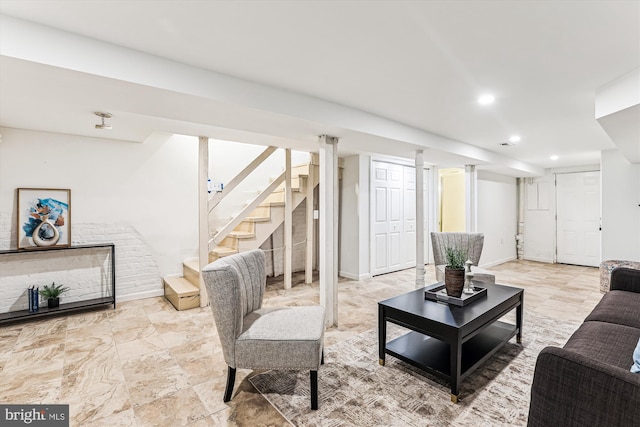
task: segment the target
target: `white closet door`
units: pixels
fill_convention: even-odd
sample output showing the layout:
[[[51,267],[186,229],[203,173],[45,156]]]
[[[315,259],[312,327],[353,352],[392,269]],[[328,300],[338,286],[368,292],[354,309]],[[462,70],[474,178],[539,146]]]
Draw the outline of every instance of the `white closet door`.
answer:
[[[389,262],[388,255],[390,242],[389,241],[389,177],[388,164],[381,162],[373,162],[372,175],[372,228],[373,232],[372,251],[372,275],[382,274],[389,272]]]
[[[414,167],[400,165],[379,161],[372,161],[371,195],[371,210],[372,238],[371,251],[372,275],[377,275],[404,269],[415,267],[416,263],[416,175]],[[425,173],[425,222],[425,261],[428,261],[430,246],[428,212],[428,177]]]
[[[383,162],[374,161],[372,171],[372,227],[373,231],[372,252],[372,276],[398,270],[403,268],[402,263],[403,254],[402,247],[403,209],[402,203],[403,195],[403,173],[402,166]]]
[[[556,190],[557,222],[556,226],[557,238],[557,251],[556,262],[561,263],[590,266],[598,266],[600,262],[600,171],[596,172],[590,172],[559,174],[556,177]]]
[[[389,271],[396,271],[403,268],[403,259],[404,253],[402,243],[403,245],[403,217],[404,213],[403,206],[403,167],[399,165],[388,164],[389,176],[388,186],[389,196],[389,207],[388,205],[389,215]]]

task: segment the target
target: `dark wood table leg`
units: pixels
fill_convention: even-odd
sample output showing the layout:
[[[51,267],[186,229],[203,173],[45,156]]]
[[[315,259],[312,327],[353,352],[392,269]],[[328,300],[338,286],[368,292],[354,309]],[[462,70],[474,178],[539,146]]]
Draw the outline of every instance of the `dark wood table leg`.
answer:
[[[454,403],[458,403],[459,385],[461,374],[461,369],[462,347],[461,338],[458,334],[455,341],[450,344],[450,358],[451,390],[451,401]]]
[[[522,341],[522,337],[523,315],[523,304],[524,292],[522,292],[520,296],[520,303],[516,308],[516,326],[518,330],[516,338],[517,338],[517,343],[521,343]]]
[[[378,333],[379,347],[379,364],[383,367],[385,364],[385,359],[386,337],[386,320],[384,307],[381,305],[379,305]]]

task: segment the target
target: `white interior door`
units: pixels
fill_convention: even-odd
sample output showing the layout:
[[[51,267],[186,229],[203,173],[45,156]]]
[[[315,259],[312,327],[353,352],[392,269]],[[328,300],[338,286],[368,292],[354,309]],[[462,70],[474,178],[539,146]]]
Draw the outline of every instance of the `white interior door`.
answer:
[[[373,234],[373,262],[372,275],[381,274],[401,269],[401,261],[402,207],[402,191],[403,181],[402,166],[381,162],[373,162],[372,190],[373,212],[372,216]]]
[[[556,262],[561,263],[590,266],[598,266],[600,262],[600,171],[590,172],[556,174],[556,231],[557,235]]]

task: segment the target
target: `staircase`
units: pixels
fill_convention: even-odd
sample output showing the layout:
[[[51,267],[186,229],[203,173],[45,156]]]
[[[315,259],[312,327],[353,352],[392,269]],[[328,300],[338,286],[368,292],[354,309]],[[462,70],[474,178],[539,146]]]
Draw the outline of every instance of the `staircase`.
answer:
[[[283,182],[271,194],[222,240],[220,244],[214,247],[209,254],[209,263],[219,258],[240,252],[258,248],[265,242],[284,220],[285,193],[285,186]],[[292,167],[292,196],[293,204],[292,209],[296,208],[306,197],[309,172],[309,167],[316,167],[315,180],[310,184],[315,187],[318,183],[317,165],[312,163]]]
[[[267,240],[284,221],[285,211],[285,183],[282,182],[256,207],[243,218],[235,217],[230,223],[240,222],[227,233],[223,232],[226,226],[216,232],[212,240],[219,243],[209,251],[209,262],[240,252],[258,248]],[[178,311],[200,306],[199,287],[199,263],[197,257],[183,261],[183,276],[168,276],[163,278],[165,295]],[[308,185],[315,187],[318,183],[318,156],[312,153],[310,163],[291,167],[291,177],[293,211],[306,197]],[[309,182],[309,169],[314,167],[313,182]]]

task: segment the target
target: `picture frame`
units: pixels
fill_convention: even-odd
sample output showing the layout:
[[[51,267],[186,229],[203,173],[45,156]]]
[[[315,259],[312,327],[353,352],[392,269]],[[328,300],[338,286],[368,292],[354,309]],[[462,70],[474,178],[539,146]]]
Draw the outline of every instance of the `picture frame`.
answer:
[[[40,249],[60,247],[69,247],[71,243],[71,189],[35,188],[17,188],[17,249]]]

